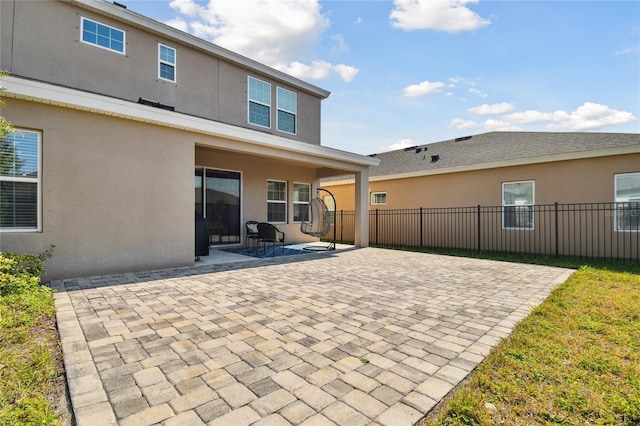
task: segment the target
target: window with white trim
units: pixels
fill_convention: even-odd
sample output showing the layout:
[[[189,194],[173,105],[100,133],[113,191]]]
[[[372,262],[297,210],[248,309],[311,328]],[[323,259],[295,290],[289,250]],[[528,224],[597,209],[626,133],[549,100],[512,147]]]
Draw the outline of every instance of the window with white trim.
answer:
[[[278,87],[277,87],[277,130],[288,133],[296,134],[297,130],[297,93]]]
[[[305,183],[293,183],[293,222],[302,222],[305,218],[308,208],[309,203],[311,198],[311,184]]]
[[[615,223],[615,231],[640,232],[640,172],[638,173],[615,174],[615,200],[616,204]]]
[[[283,181],[267,180],[267,222],[272,223],[287,223],[287,182]]]
[[[248,123],[269,128],[271,127],[270,117],[271,117],[271,84],[250,76],[248,78]]]
[[[41,140],[41,133],[33,131],[16,129],[0,141],[0,230],[9,232],[40,231],[41,208],[40,203],[40,183],[41,167],[40,162]]]
[[[81,17],[81,38],[82,42],[86,43],[105,49],[113,51],[118,53],[125,54],[125,46],[126,36],[124,31],[92,20],[87,18]]]
[[[373,192],[371,193],[370,204],[373,205],[383,205],[387,203],[387,193],[385,192]]]
[[[176,82],[176,49],[170,47],[162,44],[158,44],[158,51],[159,65],[158,74],[160,79],[166,80],[172,82]]]
[[[519,181],[517,182],[506,182],[502,183],[503,228],[504,229],[511,229],[534,230],[534,181]]]

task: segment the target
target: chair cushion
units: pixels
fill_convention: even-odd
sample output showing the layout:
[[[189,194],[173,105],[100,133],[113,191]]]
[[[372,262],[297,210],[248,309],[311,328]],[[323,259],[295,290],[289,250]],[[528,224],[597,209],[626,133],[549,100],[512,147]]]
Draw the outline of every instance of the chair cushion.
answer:
[[[247,224],[247,226],[248,230],[252,233],[258,233],[258,231],[257,224]]]

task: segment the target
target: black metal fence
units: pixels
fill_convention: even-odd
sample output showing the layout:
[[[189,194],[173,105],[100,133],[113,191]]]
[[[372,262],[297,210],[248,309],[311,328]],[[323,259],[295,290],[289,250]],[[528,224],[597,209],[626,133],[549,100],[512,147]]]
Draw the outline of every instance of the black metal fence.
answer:
[[[385,210],[378,209],[369,211],[369,238],[370,244],[467,250],[481,252],[491,252],[551,256],[568,256],[588,258],[640,260],[640,203],[609,203],[563,204],[556,203],[547,205],[515,206],[484,206],[445,208],[428,208]],[[355,241],[355,212],[339,210],[336,214],[335,221],[337,239],[341,241]]]

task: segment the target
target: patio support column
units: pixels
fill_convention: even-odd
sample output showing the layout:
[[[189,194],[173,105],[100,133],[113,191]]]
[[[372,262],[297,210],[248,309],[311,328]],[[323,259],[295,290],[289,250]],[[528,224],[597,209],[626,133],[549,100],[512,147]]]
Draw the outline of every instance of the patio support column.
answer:
[[[369,214],[368,210],[369,188],[369,172],[368,168],[365,168],[355,174],[355,245],[358,247],[369,247]]]

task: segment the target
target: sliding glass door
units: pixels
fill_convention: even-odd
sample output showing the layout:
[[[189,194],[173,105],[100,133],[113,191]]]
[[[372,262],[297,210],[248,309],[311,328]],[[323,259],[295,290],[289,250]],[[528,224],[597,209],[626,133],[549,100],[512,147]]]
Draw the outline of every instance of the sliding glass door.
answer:
[[[195,211],[206,218],[208,224],[210,244],[215,245],[240,243],[241,231],[241,174],[237,172],[202,168],[195,168]]]

